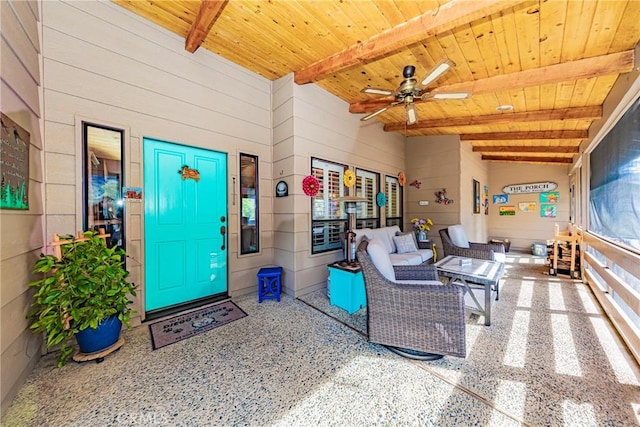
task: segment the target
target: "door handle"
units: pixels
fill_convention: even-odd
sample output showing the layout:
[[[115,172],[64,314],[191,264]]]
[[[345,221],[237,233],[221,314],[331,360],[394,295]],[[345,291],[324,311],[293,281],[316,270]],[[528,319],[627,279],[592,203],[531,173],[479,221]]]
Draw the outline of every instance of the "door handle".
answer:
[[[225,239],[226,232],[226,228],[223,224],[220,228],[220,233],[222,237],[222,241],[221,250],[225,250],[225,246],[226,238]]]

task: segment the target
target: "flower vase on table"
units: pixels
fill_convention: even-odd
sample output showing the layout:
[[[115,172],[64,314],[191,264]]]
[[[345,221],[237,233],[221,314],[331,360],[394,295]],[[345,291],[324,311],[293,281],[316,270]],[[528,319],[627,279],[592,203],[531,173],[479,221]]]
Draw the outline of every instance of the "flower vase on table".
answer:
[[[423,242],[428,240],[427,233],[425,230],[418,230],[416,233],[416,237],[418,242]]]

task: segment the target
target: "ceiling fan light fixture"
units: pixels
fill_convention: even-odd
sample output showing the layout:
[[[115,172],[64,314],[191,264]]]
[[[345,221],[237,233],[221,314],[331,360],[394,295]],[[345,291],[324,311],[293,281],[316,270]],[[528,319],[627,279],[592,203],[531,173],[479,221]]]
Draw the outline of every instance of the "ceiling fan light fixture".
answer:
[[[410,125],[414,125],[417,121],[417,116],[415,108],[415,105],[412,103],[407,103],[405,106],[407,117],[407,123]]]
[[[496,107],[496,110],[499,111],[510,111],[514,109],[514,106],[509,104],[503,104],[505,105],[500,105]]]
[[[434,67],[423,79],[421,83],[422,86],[425,87],[438,78],[444,73],[455,65],[453,62],[447,59],[443,59],[437,63]]]

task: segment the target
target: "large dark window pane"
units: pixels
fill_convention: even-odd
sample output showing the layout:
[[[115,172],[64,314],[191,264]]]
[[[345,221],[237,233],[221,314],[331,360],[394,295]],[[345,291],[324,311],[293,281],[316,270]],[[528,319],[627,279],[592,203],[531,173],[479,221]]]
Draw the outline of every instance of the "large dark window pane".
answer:
[[[640,97],[590,154],[590,197],[589,230],[613,241],[640,251]]]

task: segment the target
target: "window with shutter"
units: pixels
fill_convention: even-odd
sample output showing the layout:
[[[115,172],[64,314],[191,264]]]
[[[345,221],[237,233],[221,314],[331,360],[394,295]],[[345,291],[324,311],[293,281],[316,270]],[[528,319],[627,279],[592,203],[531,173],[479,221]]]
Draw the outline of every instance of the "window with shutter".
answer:
[[[402,188],[399,184],[397,177],[389,176],[385,176],[385,194],[387,201],[385,208],[386,226],[398,225],[401,229],[403,227],[402,220]]]
[[[347,228],[347,215],[341,209],[340,203],[336,199],[344,195],[343,175],[348,166],[314,158],[312,158],[312,175],[319,180],[319,191],[312,199],[312,253],[325,252],[342,248],[342,240]]]

